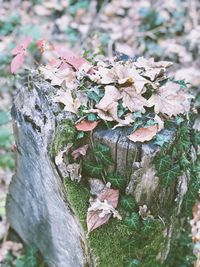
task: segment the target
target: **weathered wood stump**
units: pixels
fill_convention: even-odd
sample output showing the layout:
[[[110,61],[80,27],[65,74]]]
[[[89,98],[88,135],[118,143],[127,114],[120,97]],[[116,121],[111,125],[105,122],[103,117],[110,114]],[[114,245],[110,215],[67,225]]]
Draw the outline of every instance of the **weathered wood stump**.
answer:
[[[7,202],[7,216],[11,225],[25,242],[29,244],[34,243],[44,257],[50,267],[63,267],[96,266],[95,257],[91,251],[79,219],[74,212],[74,208],[65,191],[61,174],[50,155],[50,147],[54,139],[57,125],[63,120],[72,119],[69,113],[63,111],[58,104],[52,101],[57,90],[47,82],[36,76],[28,83],[21,85],[15,97],[12,112],[16,145],[16,173],[11,181]],[[185,173],[179,177],[167,187],[162,187],[155,170],[154,159],[159,154],[160,148],[151,142],[143,144],[133,142],[127,139],[127,134],[131,129],[98,129],[93,132],[93,143],[104,143],[110,147],[114,163],[111,167],[112,171],[128,176],[128,181],[125,194],[133,195],[139,205],[147,205],[153,215],[163,216],[168,212],[169,208],[173,209],[169,219],[173,222],[166,227],[167,240],[165,249],[158,252],[160,261],[164,262],[169,252],[176,218],[180,212],[182,202],[187,189],[189,179],[189,173]],[[168,147],[173,146],[176,139],[176,128],[164,130],[163,134],[169,137]],[[99,264],[98,266],[110,267]]]

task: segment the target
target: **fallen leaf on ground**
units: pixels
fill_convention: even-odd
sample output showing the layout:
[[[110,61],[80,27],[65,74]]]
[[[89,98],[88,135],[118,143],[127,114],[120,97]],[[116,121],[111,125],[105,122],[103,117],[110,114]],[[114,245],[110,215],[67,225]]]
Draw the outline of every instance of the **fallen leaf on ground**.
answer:
[[[149,126],[144,128],[140,128],[138,129],[130,135],[128,137],[131,141],[136,142],[142,142],[149,141],[157,134],[158,130],[158,126],[156,125],[151,125],[153,126]]]
[[[93,122],[85,120],[82,120],[82,121],[75,124],[76,129],[79,131],[85,131],[83,132],[92,131],[94,129],[95,129],[99,122],[97,121],[93,121]]]

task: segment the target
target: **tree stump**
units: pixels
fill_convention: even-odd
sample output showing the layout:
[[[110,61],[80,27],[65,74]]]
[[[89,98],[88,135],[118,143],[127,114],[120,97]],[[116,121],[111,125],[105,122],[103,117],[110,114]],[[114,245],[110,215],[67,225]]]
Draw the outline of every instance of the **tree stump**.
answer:
[[[52,100],[56,93],[56,89],[37,75],[34,74],[30,79],[19,86],[20,87],[14,99],[12,114],[16,144],[16,172],[10,185],[7,201],[7,214],[9,222],[25,243],[30,244],[34,243],[39,250],[50,267],[77,267],[90,266],[111,267],[102,265],[96,251],[92,246],[82,226],[82,222],[74,204],[69,195],[69,190],[65,189],[63,173],[55,164],[50,154],[50,148],[55,136],[57,127],[61,121],[74,118]],[[130,133],[130,128],[116,129],[100,129],[94,131],[92,135],[93,143],[103,143],[110,148],[114,164],[109,166],[109,170],[125,175],[128,179],[125,194],[133,196],[139,206],[147,205],[153,216],[158,216],[162,219],[171,210],[165,230],[165,246],[160,248],[156,258],[163,264],[168,256],[177,228],[177,218],[180,213],[184,196],[187,191],[191,173],[187,171],[172,181],[169,186],[163,187],[156,172],[154,161],[159,154],[161,149],[152,142],[140,143],[134,143],[125,137]],[[167,148],[173,147],[177,139],[177,129],[172,127],[162,131],[168,139]],[[114,264],[115,267],[122,267],[120,262],[119,265]],[[114,257],[114,255],[105,255],[105,257]]]

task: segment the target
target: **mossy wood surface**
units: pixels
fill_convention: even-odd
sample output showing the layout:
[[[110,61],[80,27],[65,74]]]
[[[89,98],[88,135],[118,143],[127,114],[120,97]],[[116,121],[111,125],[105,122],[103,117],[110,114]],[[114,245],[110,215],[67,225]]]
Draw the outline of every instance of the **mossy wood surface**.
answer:
[[[66,177],[65,166],[57,167],[54,163],[54,157],[66,142],[73,142],[74,134],[72,129],[60,126],[75,120],[70,114],[64,111],[61,106],[53,101],[56,91],[49,83],[44,81],[38,76],[34,76],[21,86],[15,98],[12,111],[17,149],[16,154],[17,158],[16,173],[11,183],[7,202],[7,210],[8,218],[12,226],[25,242],[35,244],[51,267],[76,267],[81,266],[118,267],[139,266],[148,267],[152,266],[175,267],[174,262],[167,259],[175,254],[171,248],[175,249],[175,236],[180,236],[180,229],[185,221],[179,219],[182,205],[187,205],[183,197],[188,194],[188,187],[191,180],[191,173],[187,169],[179,171],[178,166],[172,173],[178,176],[163,183],[164,172],[162,168],[164,164],[159,160],[165,156],[172,157],[180,137],[178,129],[173,127],[163,130],[163,134],[170,140],[163,150],[152,142],[140,144],[129,141],[126,136],[131,130],[124,128],[114,130],[103,128],[96,129],[87,141],[91,146],[102,143],[109,147],[113,163],[108,166],[104,173],[113,173],[126,177],[126,182],[121,194],[120,201],[118,209],[124,220],[118,221],[113,219],[106,225],[96,230],[87,237],[86,220],[86,214],[89,203],[90,191],[87,184],[85,176],[79,184]],[[138,216],[138,206],[146,205],[156,219],[153,225],[147,221],[143,221]],[[134,207],[130,209],[126,204],[126,195],[135,200]],[[65,136],[60,136],[64,140],[59,140],[59,129],[63,132],[68,132]],[[188,143],[187,152],[192,144]],[[90,153],[86,158],[90,159]]]

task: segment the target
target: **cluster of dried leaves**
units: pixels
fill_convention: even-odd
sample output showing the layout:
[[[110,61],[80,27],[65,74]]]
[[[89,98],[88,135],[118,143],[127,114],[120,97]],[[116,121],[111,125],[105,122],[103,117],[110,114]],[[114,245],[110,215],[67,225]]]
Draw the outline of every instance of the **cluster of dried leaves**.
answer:
[[[142,142],[151,140],[157,133],[164,128],[164,119],[187,113],[190,108],[190,101],[192,97],[178,82],[171,81],[166,75],[166,68],[172,64],[166,61],[155,62],[152,58],[148,60],[142,57],[134,61],[130,59],[125,61],[106,60],[98,59],[91,63],[69,51],[64,51],[59,47],[54,49],[58,57],[45,66],[40,66],[40,72],[44,75],[45,79],[50,80],[52,85],[60,86],[54,101],[64,104],[64,109],[77,115],[77,121],[75,125],[78,131],[90,131],[94,129],[100,121],[113,122],[113,128],[125,126],[134,126],[134,115],[137,111],[142,114],[153,114],[151,119],[145,126],[138,129],[127,137],[134,142]],[[87,118],[93,114],[92,119]],[[80,116],[81,112],[85,114]]]

